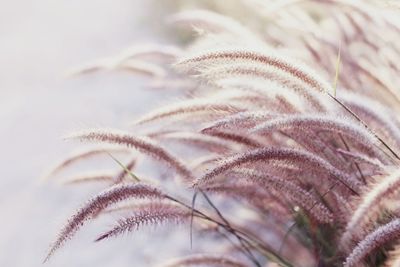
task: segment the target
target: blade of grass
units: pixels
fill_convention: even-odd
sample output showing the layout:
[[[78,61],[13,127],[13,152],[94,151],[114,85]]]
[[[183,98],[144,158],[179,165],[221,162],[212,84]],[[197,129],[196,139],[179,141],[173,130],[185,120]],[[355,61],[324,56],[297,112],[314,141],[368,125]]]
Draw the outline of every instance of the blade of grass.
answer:
[[[121,162],[110,153],[108,151],[107,154],[123,169],[124,169],[127,174],[129,174],[130,177],[136,182],[140,182],[141,180],[135,175]]]
[[[341,45],[339,45],[339,47],[336,61],[335,70],[335,76],[333,84],[333,96],[336,97],[337,86],[339,78],[340,67],[341,63]]]

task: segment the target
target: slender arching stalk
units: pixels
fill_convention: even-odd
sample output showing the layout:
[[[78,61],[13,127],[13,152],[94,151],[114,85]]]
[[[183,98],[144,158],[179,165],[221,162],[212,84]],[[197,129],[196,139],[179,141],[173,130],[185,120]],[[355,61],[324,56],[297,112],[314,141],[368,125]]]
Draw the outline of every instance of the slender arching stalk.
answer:
[[[190,210],[194,212],[194,215],[200,218],[211,222],[216,224],[226,230],[228,232],[240,236],[241,240],[251,247],[255,249],[263,255],[268,258],[272,260],[277,262],[283,266],[287,266],[288,267],[292,266],[290,263],[277,254],[273,252],[267,248],[259,241],[240,230],[235,229],[231,226],[226,224],[227,223],[220,222],[214,219],[200,211],[196,209],[171,196],[167,196],[167,199],[177,203]]]

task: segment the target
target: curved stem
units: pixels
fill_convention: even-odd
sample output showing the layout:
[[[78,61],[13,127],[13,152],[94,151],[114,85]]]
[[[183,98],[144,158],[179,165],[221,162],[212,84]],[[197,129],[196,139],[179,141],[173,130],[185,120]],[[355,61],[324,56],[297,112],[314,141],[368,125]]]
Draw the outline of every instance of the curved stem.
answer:
[[[170,200],[184,207],[193,211],[195,216],[214,223],[224,229],[228,232],[241,237],[243,241],[249,246],[255,249],[261,253],[264,256],[273,261],[284,267],[293,267],[290,263],[279,255],[268,248],[257,239],[242,231],[234,228],[216,220],[202,212],[196,209],[192,209],[192,207],[177,199],[171,196],[167,195],[165,197]]]

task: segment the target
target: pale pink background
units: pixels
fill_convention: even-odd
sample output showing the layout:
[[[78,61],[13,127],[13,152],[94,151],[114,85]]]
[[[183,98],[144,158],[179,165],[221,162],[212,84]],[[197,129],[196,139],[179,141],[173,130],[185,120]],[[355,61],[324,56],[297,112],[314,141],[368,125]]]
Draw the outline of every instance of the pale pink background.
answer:
[[[154,39],[154,28],[158,22],[156,16],[149,27],[148,1],[134,0],[41,0],[37,1],[19,0],[12,1],[0,0],[0,200],[0,266],[98,266],[142,266],[142,260],[151,265],[171,254],[179,239],[174,231],[156,231],[154,235],[170,234],[163,239],[170,238],[172,243],[166,244],[157,239],[148,238],[149,231],[97,244],[92,242],[99,230],[106,230],[112,220],[88,226],[81,232],[46,264],[41,265],[49,244],[54,238],[57,231],[77,206],[99,188],[85,187],[81,189],[63,188],[55,183],[43,183],[38,180],[49,167],[68,153],[76,145],[62,140],[61,136],[71,130],[94,126],[118,127],[128,122],[135,114],[142,113],[154,104],[151,95],[141,88],[143,81],[126,74],[104,74],[66,79],[64,75],[69,68],[106,56],[116,54],[122,49],[134,43],[146,42]]]

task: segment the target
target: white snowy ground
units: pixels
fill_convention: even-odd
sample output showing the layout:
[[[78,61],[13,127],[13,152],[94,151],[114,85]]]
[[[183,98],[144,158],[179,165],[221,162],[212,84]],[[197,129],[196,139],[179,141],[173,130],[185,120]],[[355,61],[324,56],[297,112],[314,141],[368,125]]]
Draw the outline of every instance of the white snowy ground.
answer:
[[[111,221],[96,227],[92,223],[81,232],[46,264],[42,265],[49,244],[54,238],[58,230],[73,211],[98,188],[85,187],[81,189],[63,188],[54,183],[40,183],[39,178],[46,169],[66,155],[77,145],[64,141],[60,137],[71,130],[95,126],[117,127],[127,122],[136,114],[144,112],[152,106],[151,94],[140,88],[142,84],[137,79],[125,74],[92,75],[65,80],[64,72],[70,68],[101,57],[112,55],[133,43],[149,41],[152,34],[146,28],[146,0],[41,0],[37,1],[21,0],[8,1],[0,0],[0,219],[0,266],[26,267],[39,266],[78,266],[115,267],[151,265],[171,254],[168,249],[177,245],[180,238],[174,231],[149,231],[101,243],[92,243],[99,229],[105,230]],[[167,236],[160,239],[148,237],[149,233]],[[160,241],[171,238],[169,245]]]

